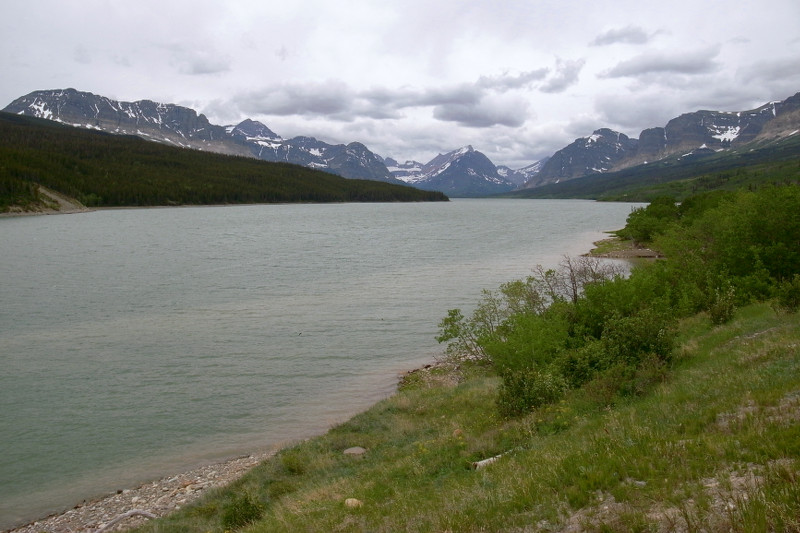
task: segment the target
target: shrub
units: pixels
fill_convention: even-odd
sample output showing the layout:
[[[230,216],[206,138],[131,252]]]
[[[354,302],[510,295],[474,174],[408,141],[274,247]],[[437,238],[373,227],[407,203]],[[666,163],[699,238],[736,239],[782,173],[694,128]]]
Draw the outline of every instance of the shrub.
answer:
[[[655,199],[647,207],[634,209],[627,218],[626,227],[619,233],[637,243],[650,243],[655,236],[662,233],[674,222],[678,219],[679,210],[672,197],[660,197]]]
[[[778,285],[777,291],[776,306],[778,310],[790,313],[796,312],[800,307],[800,274],[795,274],[791,280],[785,280]]]
[[[605,351],[611,359],[612,364],[621,364],[633,367],[637,366],[644,356],[652,354],[664,361],[668,361],[671,356],[675,335],[672,318],[668,311],[648,307],[630,316],[608,318],[601,338]]]
[[[579,348],[563,352],[559,358],[555,361],[554,365],[570,387],[575,388],[579,387],[590,381],[600,372],[611,366],[611,359],[606,351],[603,343],[598,340],[591,340]]]
[[[240,528],[260,519],[265,510],[263,504],[249,494],[245,494],[237,495],[223,506],[222,520],[222,524],[225,530],[231,530]]]
[[[498,405],[501,415],[511,417],[525,414],[537,407],[558,401],[563,397],[568,388],[568,384],[561,375],[548,370],[525,369],[512,372],[503,372],[502,377],[502,382],[499,389]]]
[[[721,285],[715,288],[708,309],[712,324],[719,325],[729,322],[733,317],[736,307],[736,292],[730,282],[726,279]]]

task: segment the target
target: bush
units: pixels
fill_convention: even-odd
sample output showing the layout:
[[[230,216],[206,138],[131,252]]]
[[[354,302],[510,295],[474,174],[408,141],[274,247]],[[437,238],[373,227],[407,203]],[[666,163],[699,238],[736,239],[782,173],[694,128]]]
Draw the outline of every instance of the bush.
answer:
[[[568,389],[568,384],[561,375],[548,370],[541,371],[534,369],[525,369],[512,372],[503,372],[502,377],[502,382],[499,389],[498,406],[501,415],[509,417],[518,416],[528,413],[533,409],[560,400]]]
[[[579,348],[563,352],[554,365],[570,387],[577,388],[592,380],[598,373],[610,367],[612,363],[603,343],[598,340],[591,340]]]
[[[605,351],[614,365],[620,364],[636,368],[644,356],[651,354],[666,362],[670,359],[675,335],[672,316],[665,310],[660,310],[650,307],[642,310],[633,315],[625,317],[612,317],[607,320],[601,339]]]
[[[673,198],[669,197],[660,197],[655,199],[647,207],[634,209],[627,219],[626,227],[619,233],[623,236],[632,240],[637,243],[650,243],[655,236],[662,233],[674,222],[678,219],[678,209]]]
[[[778,285],[777,292],[776,305],[777,309],[784,312],[793,313],[800,309],[800,274],[795,274],[791,280],[785,280]]]
[[[231,530],[240,528],[260,519],[265,510],[263,504],[249,494],[236,495],[232,500],[223,505],[222,524],[225,530]]]
[[[712,297],[708,310],[712,323],[716,325],[720,325],[729,322],[733,317],[736,307],[736,293],[730,282],[726,279],[721,285],[715,288]]]

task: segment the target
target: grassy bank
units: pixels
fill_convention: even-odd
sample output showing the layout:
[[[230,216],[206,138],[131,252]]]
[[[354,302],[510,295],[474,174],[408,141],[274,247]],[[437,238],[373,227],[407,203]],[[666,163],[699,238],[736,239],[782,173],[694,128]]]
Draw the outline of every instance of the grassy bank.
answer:
[[[800,306],[800,188],[786,187],[703,195],[680,202],[664,198],[632,212],[619,235],[665,259],[643,262],[626,276],[598,257],[564,258],[557,269],[534,268],[531,275],[486,292],[471,316],[453,308],[439,325],[447,364],[409,375],[396,395],[322,436],[284,450],[238,482],[171,517],[147,526],[147,531],[553,531],[800,531],[800,325],[796,315]],[[363,455],[346,453],[356,447],[367,450]]]
[[[142,531],[224,531],[242,527],[247,531],[740,531],[795,530],[800,529],[800,325],[795,314],[776,313],[770,305],[762,303],[741,308],[729,323],[716,327],[705,313],[681,321],[672,370],[646,395],[604,403],[602,392],[585,388],[572,390],[561,402],[539,408],[522,418],[500,419],[496,405],[498,379],[483,367],[439,368],[413,374],[398,393],[324,435],[286,449],[232,485],[171,516],[148,524]],[[485,468],[474,469],[473,462],[504,454]],[[363,456],[342,453],[355,445],[367,448]]]

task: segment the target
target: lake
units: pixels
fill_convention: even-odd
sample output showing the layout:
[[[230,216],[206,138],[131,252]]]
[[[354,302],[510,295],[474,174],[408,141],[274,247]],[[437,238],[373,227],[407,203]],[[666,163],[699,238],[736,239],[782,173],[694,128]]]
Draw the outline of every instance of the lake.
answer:
[[[435,341],[438,323],[452,307],[471,311],[484,290],[529,275],[534,265],[555,266],[564,254],[583,254],[607,231],[621,228],[634,205],[573,200],[463,200],[445,203],[234,206],[106,210],[70,215],[1,218],[0,228],[0,528],[6,528],[73,506],[80,501],[213,461],[278,446],[322,432],[394,392],[399,373],[432,361],[443,349]]]

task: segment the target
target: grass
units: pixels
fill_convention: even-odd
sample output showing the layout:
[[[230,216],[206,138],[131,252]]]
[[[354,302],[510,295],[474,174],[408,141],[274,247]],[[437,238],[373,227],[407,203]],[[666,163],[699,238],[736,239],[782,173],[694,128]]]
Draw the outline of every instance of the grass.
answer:
[[[673,366],[646,395],[604,403],[590,389],[575,391],[563,401],[514,420],[499,418],[495,402],[498,380],[482,367],[447,371],[440,366],[414,376],[395,395],[319,437],[285,449],[235,483],[170,516],[145,525],[140,531],[165,532],[242,530],[250,532],[309,531],[800,531],[800,325],[795,314],[776,314],[766,303],[740,309],[729,324],[714,327],[706,314],[683,321]],[[345,456],[342,450],[359,445],[369,450],[362,456]],[[505,454],[489,466],[475,470],[472,462]],[[235,515],[239,508],[247,520]]]

